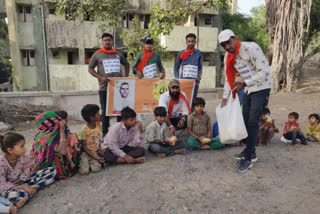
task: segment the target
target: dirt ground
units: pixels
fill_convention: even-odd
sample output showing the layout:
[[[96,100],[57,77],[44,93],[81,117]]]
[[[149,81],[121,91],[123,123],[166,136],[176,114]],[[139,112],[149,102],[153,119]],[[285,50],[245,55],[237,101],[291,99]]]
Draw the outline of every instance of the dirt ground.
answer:
[[[320,145],[315,143],[298,148],[280,142],[280,134],[276,134],[270,145],[257,147],[258,162],[254,164],[253,168],[244,174],[240,174],[235,171],[238,162],[231,157],[245,148],[236,146],[214,151],[187,151],[185,156],[177,155],[169,158],[161,159],[150,153],[146,153],[146,163],[139,165],[121,165],[108,167],[98,173],[85,176],[77,175],[66,180],[59,181],[40,191],[19,212],[28,214],[43,213],[54,214],[85,213],[95,214],[102,213],[106,214],[147,213],[172,214],[176,213],[219,214],[229,213],[234,214],[267,214],[271,213],[282,214],[315,214],[320,213]],[[307,116],[311,113],[320,112],[320,93],[317,87],[320,79],[309,78],[309,82],[303,82],[309,88],[304,91],[302,86],[297,93],[281,93],[271,96],[269,103],[272,118],[275,120],[277,127],[281,130],[289,112],[294,111],[300,114],[299,123],[304,131],[307,124]],[[30,122],[19,125],[15,130],[25,136],[29,149],[36,131],[34,124]],[[207,100],[206,110],[215,121],[215,108],[220,100]],[[77,121],[69,121],[69,126],[73,132],[78,132],[84,123]],[[145,118],[144,128],[152,119],[151,115]]]

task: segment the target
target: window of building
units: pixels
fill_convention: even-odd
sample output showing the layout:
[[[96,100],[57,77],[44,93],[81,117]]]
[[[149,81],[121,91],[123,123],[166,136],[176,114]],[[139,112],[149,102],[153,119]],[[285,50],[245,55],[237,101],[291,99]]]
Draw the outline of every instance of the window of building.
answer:
[[[93,14],[87,11],[85,11],[83,16],[83,20],[86,21],[94,21],[94,15],[91,15]]]
[[[123,16],[123,27],[126,28],[132,28],[133,24],[134,15],[132,14],[127,14]]]
[[[148,29],[148,26],[150,22],[150,15],[140,15],[139,18],[140,24],[140,28],[144,29]]]
[[[49,10],[49,14],[54,15],[55,15],[56,11],[56,9],[54,8],[50,8]]]
[[[85,64],[89,64],[90,60],[92,56],[95,52],[97,50],[93,49],[85,49]]]
[[[33,50],[22,50],[22,64],[25,66],[30,66],[35,65],[35,51]]]
[[[60,53],[58,49],[51,49],[52,58],[57,59],[61,58],[60,57]]]
[[[32,17],[31,10],[32,10],[31,6],[21,5],[19,6],[18,7],[18,12],[19,10],[18,16],[18,20],[24,22],[32,22]]]
[[[204,19],[205,17],[205,25],[211,25],[212,23],[212,19],[211,15],[205,15]]]
[[[198,24],[198,20],[196,16],[194,19],[194,26],[197,26]]]
[[[73,50],[75,51],[68,51],[68,64],[79,64],[79,54],[78,50]]]

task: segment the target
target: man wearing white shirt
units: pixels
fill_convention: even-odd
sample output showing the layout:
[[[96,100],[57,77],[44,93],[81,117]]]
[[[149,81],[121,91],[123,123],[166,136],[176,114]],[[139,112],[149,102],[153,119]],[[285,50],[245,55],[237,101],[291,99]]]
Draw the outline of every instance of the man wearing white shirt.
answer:
[[[219,42],[226,52],[225,60],[225,72],[226,76],[225,81],[223,99],[221,105],[223,108],[226,104],[229,96],[233,96],[235,99],[235,94],[244,88],[245,92],[243,99],[243,116],[245,125],[249,136],[246,139],[246,148],[239,154],[234,157],[240,161],[237,171],[240,172],[245,172],[252,167],[252,162],[257,161],[255,150],[255,145],[257,141],[258,131],[258,126],[259,118],[265,106],[267,106],[272,85],[272,73],[269,65],[260,47],[254,42],[239,42],[231,30],[228,29],[223,31],[219,35]]]
[[[172,79],[169,84],[168,91],[162,94],[159,99],[159,102],[158,106],[162,106],[166,108],[168,115],[167,124],[169,127],[171,133],[175,132],[175,128],[178,129],[185,129],[187,126],[187,118],[188,116],[191,112],[189,104],[186,98],[186,96],[184,92],[180,92],[180,85],[179,80],[175,79]],[[181,108],[182,113],[178,113]]]

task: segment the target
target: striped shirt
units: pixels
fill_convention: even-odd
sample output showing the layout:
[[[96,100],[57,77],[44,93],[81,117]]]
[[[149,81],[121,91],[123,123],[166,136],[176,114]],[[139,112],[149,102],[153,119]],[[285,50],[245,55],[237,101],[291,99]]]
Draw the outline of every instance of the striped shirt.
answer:
[[[192,113],[192,114],[188,116],[187,125],[187,127],[191,129],[191,130],[196,136],[201,137],[207,137],[208,126],[211,126],[211,120],[209,116],[206,112],[203,112],[202,118],[201,119],[197,116],[195,112]]]
[[[119,122],[111,126],[107,134],[104,139],[104,141],[101,145],[101,149],[106,149],[106,148],[110,149],[113,154],[119,156],[119,157],[123,157],[127,154],[121,150],[124,147],[130,143],[130,146],[137,146],[141,144],[142,142],[142,138],[141,133],[139,133],[136,126],[132,127],[131,127],[128,131],[123,122]]]

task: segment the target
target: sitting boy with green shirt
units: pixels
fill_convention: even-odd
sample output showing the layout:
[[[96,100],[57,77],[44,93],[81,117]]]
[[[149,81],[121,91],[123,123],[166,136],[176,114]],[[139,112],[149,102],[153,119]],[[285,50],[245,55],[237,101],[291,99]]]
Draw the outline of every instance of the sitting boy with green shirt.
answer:
[[[195,149],[207,150],[212,149],[210,150],[216,149],[223,148],[225,145],[221,143],[219,139],[211,137],[211,120],[208,114],[205,112],[203,110],[205,106],[205,100],[200,97],[196,97],[193,102],[194,112],[188,116],[187,125],[188,134],[190,135],[187,142],[187,146],[190,148]]]

